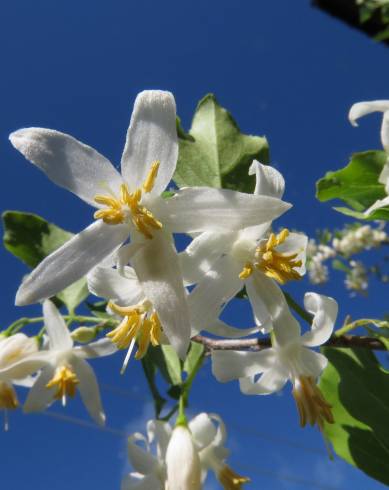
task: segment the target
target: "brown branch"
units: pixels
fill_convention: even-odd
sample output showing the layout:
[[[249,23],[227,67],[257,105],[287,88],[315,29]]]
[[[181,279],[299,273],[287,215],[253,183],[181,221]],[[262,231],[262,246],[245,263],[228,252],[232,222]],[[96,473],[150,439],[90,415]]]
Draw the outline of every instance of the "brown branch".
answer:
[[[206,351],[219,350],[260,350],[271,347],[270,338],[239,339],[237,340],[223,339],[219,340],[200,335],[195,335],[192,340],[205,346]],[[373,350],[386,350],[385,345],[380,340],[373,337],[344,335],[339,337],[332,336],[324,345],[325,346],[340,348],[354,348],[352,347],[367,348]]]

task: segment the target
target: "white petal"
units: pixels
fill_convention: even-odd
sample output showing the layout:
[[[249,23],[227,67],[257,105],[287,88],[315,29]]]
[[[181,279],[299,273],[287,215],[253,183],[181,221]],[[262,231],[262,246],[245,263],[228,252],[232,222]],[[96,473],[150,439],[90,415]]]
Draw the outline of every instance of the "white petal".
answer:
[[[153,473],[158,465],[158,461],[149,451],[149,447],[148,443],[146,439],[142,434],[138,433],[133,433],[128,439],[128,456],[132,466],[138,472],[145,475]],[[144,442],[147,450],[143,449],[137,442]]]
[[[249,169],[249,175],[256,175],[256,184],[254,194],[275,197],[280,199],[283,195],[285,187],[285,182],[283,177],[281,173],[274,168],[270,166],[261,164],[259,161],[254,160]]]
[[[357,126],[357,119],[373,112],[384,112],[389,110],[389,100],[376,100],[374,101],[361,102],[353,104],[350,109],[348,117],[350,122],[353,126]]]
[[[333,298],[313,293],[305,293],[304,302],[305,309],[313,315],[311,330],[303,335],[302,338],[304,345],[311,346],[317,346],[323,344],[331,337],[337,317],[338,309],[338,304]]]
[[[102,407],[99,388],[96,377],[92,368],[86,361],[74,355],[71,359],[70,363],[79,381],[79,385],[78,386],[82,400],[90,415],[99,425],[104,425],[105,421],[105,415]]]
[[[220,416],[214,413],[210,413],[209,416],[218,423],[218,426],[216,436],[213,442],[214,446],[219,446],[220,449],[225,442],[227,437],[227,433],[225,425],[223,421]]]
[[[166,200],[167,219],[172,229],[177,233],[191,233],[201,231],[232,231],[271,221],[279,216],[289,209],[291,205],[273,197],[252,195],[230,190],[202,187],[181,188],[173,197]]]
[[[255,382],[252,378],[248,378],[240,379],[240,388],[242,393],[249,395],[260,395],[273,393],[281,390],[286,383],[288,379],[287,374],[281,369],[275,367],[268,370]]]
[[[104,189],[108,188],[117,195],[122,181],[121,176],[108,160],[91,147],[83,144],[72,137],[54,130],[38,128],[25,128],[10,134],[10,140],[14,147],[18,150],[29,160],[45,172],[50,179],[58,185],[69,190],[88,203],[95,207],[94,197],[97,193],[101,194]]]
[[[55,357],[52,352],[48,351],[41,351],[34,354],[32,354],[18,361],[3,367],[0,371],[0,379],[5,380],[20,380],[36,372],[44,366],[51,365]]]
[[[29,393],[25,403],[23,409],[25,413],[40,411],[45,410],[54,400],[55,388],[46,388],[46,386],[51,379],[54,375],[55,369],[53,366],[45,366],[40,373],[37,378]]]
[[[139,479],[134,479],[131,475],[125,476],[122,482],[121,486],[121,490],[162,490],[162,483],[155,475],[151,474]]]
[[[95,267],[87,276],[88,285],[89,291],[97,296],[118,302],[122,305],[126,306],[135,305],[144,299],[144,294],[142,289],[133,269],[125,267],[126,277],[121,276],[118,270],[104,267]],[[132,277],[130,276],[130,272],[133,272]]]
[[[38,343],[36,339],[31,337],[31,338],[22,333],[19,332],[8,337],[0,336],[0,370],[8,367],[9,365],[24,359],[27,355],[34,354],[38,351]]]
[[[388,154],[389,150],[389,112],[385,110],[383,117],[380,135],[381,133],[381,138],[382,146]]]
[[[252,282],[253,290],[249,293],[254,295],[254,287],[256,296],[261,299],[267,310],[275,332],[277,341],[279,345],[284,345],[292,341],[295,341],[300,338],[300,326],[291,313],[281,290],[277,284],[271,279],[261,272],[257,271],[252,275]]]
[[[151,192],[152,195],[160,195],[165,189],[169,183],[175,170],[178,154],[178,145],[176,127],[176,107],[173,95],[169,92],[154,90],[140,92],[136,98],[121,163],[122,174],[129,186],[131,191],[141,187],[154,161],[160,161],[158,173],[154,186]]]
[[[242,240],[252,240],[256,242],[263,238],[268,233],[266,232],[270,231],[271,222],[267,222],[269,223],[264,223],[260,225],[258,225],[247,227],[239,231],[239,239]]]
[[[102,357],[108,356],[113,354],[117,352],[117,348],[110,339],[103,338],[98,340],[87,345],[82,346],[78,346],[73,349],[77,356],[84,359]]]
[[[212,371],[217,380],[221,382],[225,382],[236,379],[252,376],[265,371],[272,367],[276,361],[276,356],[272,347],[259,352],[241,351],[230,351],[214,350],[212,353]]]
[[[158,420],[150,420],[147,424],[147,431],[150,443],[156,442],[157,448],[158,457],[160,460],[164,460],[168,444],[172,433],[172,429],[169,423]]]
[[[260,328],[263,333],[271,331],[273,327],[272,320],[270,316],[267,308],[261,297],[260,292],[257,287],[253,284],[253,278],[249,277],[245,282],[246,290],[254,316],[255,322]]]
[[[71,349],[73,345],[73,341],[61,314],[55,306],[50,300],[45,300],[43,304],[43,311],[44,323],[49,339],[50,349],[66,351]]]
[[[216,436],[216,428],[211,419],[207,413],[200,413],[189,422],[189,428],[192,434],[193,440],[198,450],[200,450],[209,445],[210,445]]]
[[[217,260],[211,269],[205,274],[203,278],[189,295],[188,301],[191,318],[192,330],[192,335],[204,329],[207,329],[208,324],[213,324],[220,314],[223,305],[236,295],[243,286],[243,282],[239,278],[239,274],[241,270],[237,263],[227,254]]]
[[[179,254],[180,263],[184,279],[187,284],[193,284],[199,281],[221,255],[228,250],[233,240],[236,233],[221,233],[205,232],[194,238],[185,251]]]
[[[54,295],[85,275],[91,269],[107,256],[128,237],[128,225],[109,225],[100,220],[98,220],[71,239],[41,262],[22,283],[17,293],[15,303],[20,306],[40,301],[50,297]]]
[[[307,376],[311,376],[317,378],[322,372],[326,367],[328,363],[328,359],[323,355],[306,348],[301,349],[301,364],[302,362],[301,370],[303,375]]]
[[[138,277],[146,298],[151,302],[158,315],[164,331],[173,347],[181,358],[185,358],[190,339],[190,326],[188,306],[178,259],[178,256],[170,237],[165,235],[163,231],[154,232],[153,238],[146,243],[134,256],[132,263]]]
[[[237,328],[230,325],[216,318],[215,322],[207,323],[206,331],[220,337],[235,338],[240,338],[255,334],[260,331],[260,327],[241,328]]]

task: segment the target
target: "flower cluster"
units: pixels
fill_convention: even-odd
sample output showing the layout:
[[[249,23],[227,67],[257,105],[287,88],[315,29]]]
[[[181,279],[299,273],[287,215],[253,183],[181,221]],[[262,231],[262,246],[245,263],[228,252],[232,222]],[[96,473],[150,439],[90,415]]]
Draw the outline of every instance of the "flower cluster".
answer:
[[[329,275],[328,261],[335,259],[334,266],[345,272],[345,287],[355,293],[364,293],[368,288],[368,283],[369,269],[364,265],[362,261],[351,259],[353,256],[372,249],[381,247],[384,244],[388,243],[388,236],[384,228],[384,224],[380,222],[376,228],[370,225],[356,225],[336,231],[334,238],[326,243],[318,243],[313,238],[309,241],[307,249],[307,266],[308,276],[312,284],[322,284],[328,281]]]
[[[131,434],[128,441],[128,454],[130,462],[135,471],[126,476],[122,483],[122,490],[141,489],[139,488],[158,490],[180,490],[184,489],[199,490],[206,478],[208,471],[212,471],[225,490],[239,490],[243,484],[249,482],[249,478],[240,476],[225,463],[230,451],[224,447],[227,436],[226,428],[221,418],[215,414],[200,413],[189,422],[187,426],[178,425],[174,428],[167,422],[156,420],[150,420],[147,424],[147,437],[140,433]],[[156,447],[156,454],[152,454],[152,446]]]
[[[290,379],[302,425],[333,423],[332,411],[316,383],[327,362],[325,356],[311,350],[327,341],[331,336],[337,313],[336,300],[313,293],[305,294],[305,308],[312,317],[311,329],[303,334],[280,289],[287,282],[299,280],[305,273],[307,236],[284,229],[275,233],[272,222],[291,207],[282,198],[286,184],[279,171],[254,160],[248,170],[257,183],[252,194],[210,187],[186,187],[165,194],[174,173],[178,155],[175,100],[170,92],[144,91],[136,99],[121,163],[121,173],[98,152],[66,134],[42,128],[22,129],[11,134],[10,139],[14,147],[58,185],[66,188],[95,208],[93,223],[44,259],[23,281],[16,295],[17,306],[42,302],[45,334],[33,339],[11,330],[0,340],[0,408],[8,410],[19,406],[12,383],[32,386],[23,408],[26,412],[43,410],[57,399],[64,404],[79,391],[88,412],[101,425],[105,420],[96,378],[86,359],[105,356],[124,350],[123,373],[134,350],[136,359],[142,359],[150,349],[168,343],[184,362],[191,338],[205,331],[217,336],[233,338],[270,333],[271,347],[261,351],[216,351],[212,353],[213,373],[222,382],[238,378],[242,393],[263,395],[278,391]],[[225,429],[219,416],[202,414],[187,424],[181,414],[175,429],[159,421],[149,421],[147,438],[136,433],[129,439],[129,456],[135,470],[123,483],[123,489],[136,488],[180,490],[200,488],[208,469],[214,470],[224,489],[239,489],[247,480],[226,466]],[[90,293],[107,300],[106,312],[113,328],[96,341],[99,331],[81,327],[71,333],[63,317],[50,298],[85,276]],[[255,326],[242,329],[223,322],[220,316],[227,303],[244,291],[251,304]],[[316,250],[310,263],[318,266],[332,254],[332,248],[311,244]],[[192,240],[184,251],[177,253],[174,234],[188,234]],[[383,237],[360,232],[364,246],[374,246]],[[157,443],[157,458],[150,454],[151,443]],[[181,411],[185,404],[180,398]]]

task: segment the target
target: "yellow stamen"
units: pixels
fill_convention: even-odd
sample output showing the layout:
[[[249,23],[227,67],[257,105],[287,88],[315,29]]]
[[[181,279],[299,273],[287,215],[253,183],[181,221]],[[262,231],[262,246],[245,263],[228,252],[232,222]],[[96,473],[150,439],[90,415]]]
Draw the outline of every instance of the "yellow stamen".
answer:
[[[97,210],[94,214],[94,219],[102,219],[105,223],[113,225],[124,223],[128,217],[130,218],[137,230],[150,240],[153,237],[150,228],[156,230],[161,229],[162,225],[146,207],[140,204],[142,196],[142,189],[140,188],[130,193],[126,184],[122,184],[120,188],[120,200],[115,197],[97,194],[94,199],[98,204],[106,206],[106,208]],[[154,161],[148,174],[142,186],[145,193],[149,193],[153,188],[157,177],[160,161]]]
[[[269,277],[274,279],[281,284],[284,284],[288,281],[301,279],[301,275],[294,269],[302,266],[302,260],[295,260],[299,253],[291,254],[285,254],[276,250],[275,248],[283,243],[289,235],[289,230],[283,229],[277,236],[272,232],[266,243],[259,246],[256,250],[256,255],[259,260],[254,264],[256,268],[262,271]]]
[[[136,359],[141,359],[147,351],[150,341],[153,346],[159,345],[162,329],[158,316],[154,311],[148,318],[148,305],[133,307],[122,307],[110,301],[109,306],[112,311],[124,318],[120,325],[106,335],[116,344],[119,350],[129,348],[133,340],[137,340],[138,344],[138,350],[135,356]]]
[[[325,399],[312,377],[300,376],[295,384],[292,392],[295,399],[299,414],[301,427],[304,427],[307,423],[313,426],[316,422],[321,431],[325,422],[330,423],[334,423],[333,415],[331,410],[331,406]]]
[[[225,490],[241,490],[243,484],[251,481],[249,478],[241,476],[234,471],[229,467],[226,464],[219,473],[218,478],[221,484]]]
[[[14,409],[18,408],[19,404],[16,393],[12,385],[5,382],[0,382],[0,409],[6,409],[4,410]]]
[[[155,184],[155,182],[158,172],[160,164],[160,161],[157,160],[152,163],[151,168],[143,184],[143,190],[147,193],[151,192]]]
[[[243,280],[248,278],[253,272],[254,268],[252,263],[248,262],[244,265],[244,266],[242,270],[239,275],[239,278]]]
[[[55,399],[60,399],[65,400],[67,396],[74,397],[76,393],[76,389],[79,381],[75,373],[67,366],[60,366],[56,371],[53,378],[47,383],[46,388],[50,388],[57,387],[57,390],[54,396]]]

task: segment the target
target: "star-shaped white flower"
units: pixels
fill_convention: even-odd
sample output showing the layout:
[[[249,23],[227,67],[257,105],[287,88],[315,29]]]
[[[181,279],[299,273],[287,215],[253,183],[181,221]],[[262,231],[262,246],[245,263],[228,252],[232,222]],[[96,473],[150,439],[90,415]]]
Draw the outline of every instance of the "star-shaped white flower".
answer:
[[[349,116],[350,123],[354,126],[358,126],[357,119],[373,112],[382,112],[383,116],[381,128],[381,141],[384,149],[388,155],[388,159],[379,176],[378,181],[379,182],[385,185],[386,194],[389,194],[389,114],[389,100],[376,100],[374,101],[366,101],[353,104],[349,112]],[[376,210],[389,205],[389,195],[383,199],[378,200],[363,213],[367,216]]]
[[[28,337],[22,333],[17,333],[10,336],[0,336],[0,410],[4,410],[5,416],[5,429],[8,429],[7,411],[18,408],[19,404],[17,395],[13,385],[30,387],[34,379],[30,376],[43,364],[33,357],[38,351],[38,344],[36,339]]]
[[[300,325],[292,315],[286,303],[272,299],[275,308],[268,308],[271,312],[274,330],[274,338],[273,347],[256,352],[240,351],[213,351],[212,356],[212,367],[215,377],[222,382],[239,379],[241,391],[246,394],[269,394],[280,390],[289,379],[293,385],[293,393],[300,416],[300,422],[303,427],[307,423],[312,425],[316,423],[321,429],[324,421],[333,422],[331,408],[322,395],[316,384],[316,380],[325,368],[328,362],[325,356],[309,349],[323,344],[329,339],[332,333],[338,310],[337,304],[334,299],[314,293],[306,293],[304,300],[305,309],[313,315],[311,330],[301,335]]]
[[[49,350],[41,351],[34,356],[35,363],[41,361],[42,369],[35,381],[24,405],[24,412],[42,411],[56,400],[61,400],[64,405],[68,396],[74,397],[78,388],[84,404],[92,418],[99,424],[105,424],[105,415],[101,403],[100,395],[96,377],[86,359],[110,355],[117,350],[108,339],[102,339],[84,346],[74,346],[70,333],[62,317],[56,307],[49,299],[43,303],[43,310],[44,322],[49,342]]]
[[[68,189],[98,210],[94,216],[96,221],[41,262],[22,284],[17,293],[16,304],[23,305],[39,301],[52,296],[83,276],[128,239],[142,244],[132,258],[132,263],[148,297],[152,302],[161,321],[171,333],[170,341],[181,357],[185,357],[190,333],[189,315],[178,260],[171,233],[190,233],[232,230],[268,221],[280,215],[291,206],[276,198],[250,195],[233,191],[203,187],[181,189],[172,198],[165,200],[162,195],[172,178],[177,162],[178,149],[175,102],[172,93],[160,91],[143,91],[136,98],[121,163],[121,174],[99,153],[68,135],[47,129],[35,128],[22,129],[11,134],[10,141],[24,156],[42,170],[57,184]]]
[[[273,287],[274,281],[283,284],[290,280],[301,278],[305,271],[305,262],[307,238],[304,234],[292,233],[285,229],[277,235],[271,232],[271,221],[259,225],[240,228],[232,231],[220,233],[204,233],[196,237],[180,257],[184,278],[187,283],[198,283],[188,298],[192,321],[192,335],[211,326],[212,333],[224,336],[237,337],[254,333],[254,330],[233,329],[217,319],[226,303],[232,298],[245,286],[255,316],[256,324],[264,331],[269,331],[269,317],[261,297],[261,291]],[[256,187],[253,195],[266,197],[281,198],[284,190],[284,179],[277,170],[254,161],[250,169],[250,174],[256,174]]]
[[[221,418],[216,414],[200,413],[189,422],[189,427],[195,444],[199,449],[199,454],[203,475],[202,480],[204,481],[208,470],[212,470],[220,483],[225,490],[240,490],[243,484],[249,482],[249,478],[239,475],[226,464],[226,460],[231,452],[224,447],[227,436],[225,425]]]

